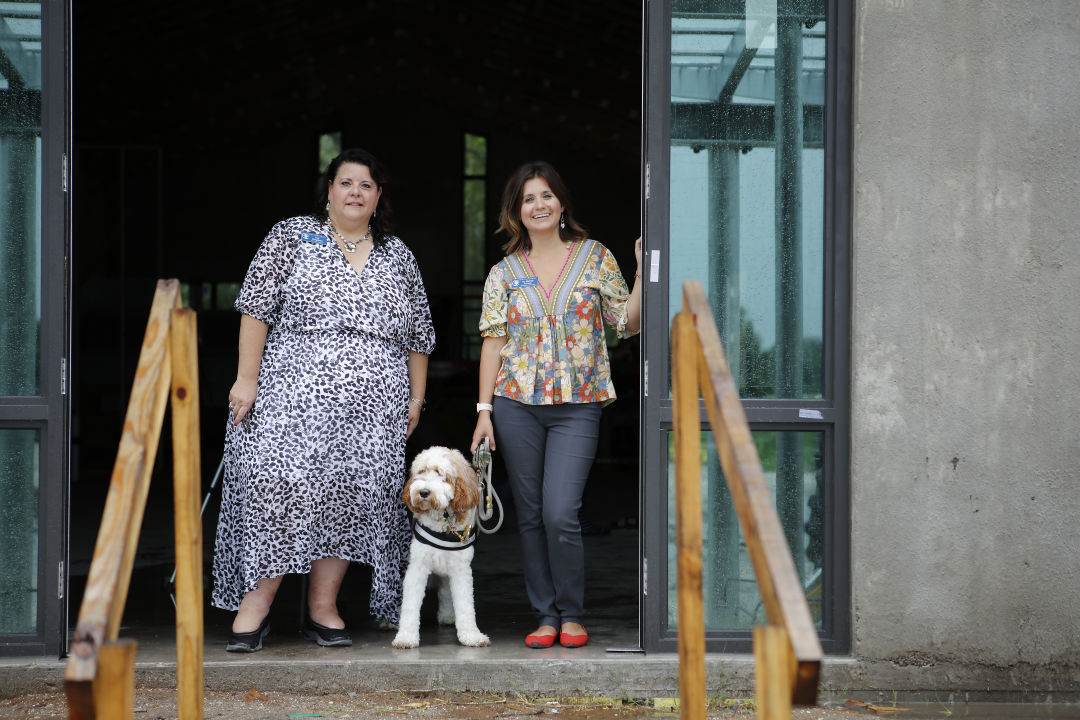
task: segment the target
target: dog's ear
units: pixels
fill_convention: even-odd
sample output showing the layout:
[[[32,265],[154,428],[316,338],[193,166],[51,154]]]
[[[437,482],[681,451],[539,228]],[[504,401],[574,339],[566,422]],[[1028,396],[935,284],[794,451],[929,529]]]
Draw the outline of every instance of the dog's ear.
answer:
[[[454,477],[452,479],[454,486],[454,496],[451,502],[451,509],[456,513],[467,511],[478,505],[480,498],[476,474],[471,465],[459,451],[452,449],[451,454]]]
[[[401,501],[412,511],[413,509],[410,503],[410,488],[412,481],[412,477],[410,476],[403,488],[401,496]]]

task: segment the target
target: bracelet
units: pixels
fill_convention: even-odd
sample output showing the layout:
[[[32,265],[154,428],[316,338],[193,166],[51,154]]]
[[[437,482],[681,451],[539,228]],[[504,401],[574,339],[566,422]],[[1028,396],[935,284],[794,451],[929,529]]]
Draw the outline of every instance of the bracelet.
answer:
[[[411,404],[417,404],[420,408],[421,412],[425,411],[426,405],[426,398],[418,398],[410,397],[409,402]]]
[[[490,403],[477,403],[476,406],[477,413],[485,410],[490,412],[493,411],[493,405]]]

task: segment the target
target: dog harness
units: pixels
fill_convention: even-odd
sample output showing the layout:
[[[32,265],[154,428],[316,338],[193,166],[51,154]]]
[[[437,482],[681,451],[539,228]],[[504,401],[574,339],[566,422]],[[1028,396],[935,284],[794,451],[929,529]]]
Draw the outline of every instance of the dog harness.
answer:
[[[462,550],[472,546],[477,538],[472,525],[466,525],[463,530],[457,531],[451,526],[451,532],[443,532],[435,531],[423,525],[414,518],[411,523],[413,535],[419,542],[443,550]]]

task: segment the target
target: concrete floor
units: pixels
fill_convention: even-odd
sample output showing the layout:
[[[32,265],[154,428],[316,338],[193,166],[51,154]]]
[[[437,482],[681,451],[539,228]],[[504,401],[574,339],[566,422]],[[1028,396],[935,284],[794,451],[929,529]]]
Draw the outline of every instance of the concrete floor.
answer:
[[[607,535],[585,535],[589,645],[583,648],[532,650],[522,642],[535,625],[525,597],[515,525],[511,516],[499,534],[479,538],[474,566],[478,626],[493,639],[486,649],[459,646],[453,629],[436,625],[434,596],[427,597],[422,615],[421,648],[411,650],[392,649],[393,631],[379,629],[367,613],[369,574],[362,565],[351,566],[338,601],[355,643],[351,648],[321,648],[298,633],[303,586],[300,577],[286,577],[272,611],[272,630],[261,652],[243,656],[223,651],[233,614],[207,607],[205,611],[204,676],[206,689],[223,691],[272,690],[314,694],[383,691],[481,691],[542,696],[609,696],[623,698],[662,698],[678,696],[679,676],[677,654],[638,652],[638,533],[635,527],[619,527],[625,516],[595,517],[596,525],[609,531]],[[907,701],[958,702],[984,700],[1018,702],[1080,702],[1077,692],[1047,692],[1013,677],[1009,668],[989,670],[984,665],[941,663],[926,667],[847,657],[828,657],[823,667],[818,700],[826,702],[856,697],[869,702],[894,700],[894,692]],[[168,594],[172,555],[152,542],[142,542],[120,636],[138,641],[136,681],[139,686],[174,689],[176,682],[175,614]],[[0,697],[62,690],[65,661],[38,657],[0,657]],[[710,696],[750,697],[753,689],[753,657],[748,654],[707,654],[707,691]],[[73,576],[72,623],[82,594]]]
[[[677,657],[669,654],[645,656],[638,648],[638,535],[635,527],[620,528],[606,518],[601,523],[608,534],[586,534],[588,632],[591,640],[584,648],[530,649],[522,641],[536,625],[525,596],[516,531],[512,516],[500,532],[479,537],[473,566],[478,626],[493,639],[486,649],[459,646],[453,627],[439,627],[435,618],[436,600],[430,592],[422,612],[421,648],[400,651],[391,647],[394,631],[380,629],[367,613],[368,570],[360,565],[351,565],[338,603],[355,642],[350,648],[321,648],[298,633],[303,587],[300,577],[286,577],[272,611],[271,632],[258,654],[233,654],[223,651],[233,614],[207,607],[205,611],[204,673],[208,690],[270,689],[303,692],[478,690],[506,692],[668,697],[677,694]],[[176,655],[174,616],[168,594],[169,565],[147,565],[136,569],[120,635],[138,641],[137,683],[150,687],[174,687]],[[5,694],[55,690],[62,683],[63,661],[0,658],[0,684]]]

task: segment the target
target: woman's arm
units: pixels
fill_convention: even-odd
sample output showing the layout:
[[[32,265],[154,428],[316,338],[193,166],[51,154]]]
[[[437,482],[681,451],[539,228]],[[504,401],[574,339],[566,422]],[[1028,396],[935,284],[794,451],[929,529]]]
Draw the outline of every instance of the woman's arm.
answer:
[[[409,379],[410,397],[408,405],[408,419],[407,438],[412,434],[419,422],[419,417],[424,405],[426,390],[426,379],[429,355],[410,351],[407,363]]]
[[[640,237],[635,242],[635,247],[636,269],[631,291],[629,296],[626,310],[627,318],[626,327],[633,333],[640,331],[641,305],[641,255],[642,241]]]
[[[485,337],[482,345],[479,372],[479,382],[478,403],[492,404],[495,385],[502,360],[501,353],[508,340],[507,335],[492,337]],[[470,450],[474,451],[484,437],[488,437],[491,450],[495,450],[495,442],[491,418],[491,411],[483,410],[478,412],[478,417],[471,444]]]
[[[257,389],[257,380],[268,328],[268,324],[249,315],[241,314],[238,348],[238,365],[237,378],[229,393],[229,400],[234,426],[246,416],[253,406]]]

